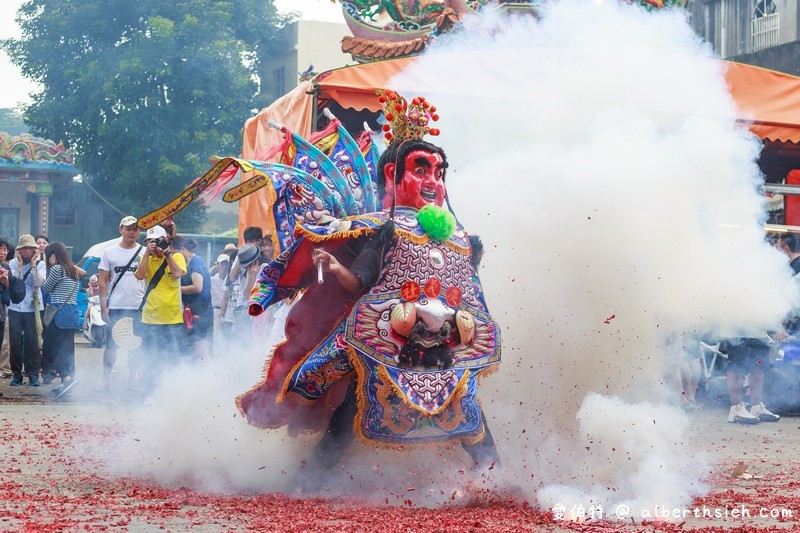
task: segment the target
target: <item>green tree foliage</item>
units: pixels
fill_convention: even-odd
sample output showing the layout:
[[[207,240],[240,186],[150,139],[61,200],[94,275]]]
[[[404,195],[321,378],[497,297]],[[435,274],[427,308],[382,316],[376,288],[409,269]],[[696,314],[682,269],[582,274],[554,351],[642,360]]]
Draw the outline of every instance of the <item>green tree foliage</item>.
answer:
[[[22,115],[17,110],[10,108],[0,108],[0,131],[5,132],[11,135],[15,136],[28,131],[29,128],[25,125]]]
[[[99,191],[126,212],[142,215],[177,195],[190,181],[209,169],[208,156],[236,154],[240,151],[241,129],[245,119],[267,102],[259,101],[257,75],[259,66],[275,44],[278,28],[289,22],[278,14],[270,0],[27,0],[16,14],[23,37],[5,40],[0,44],[27,78],[40,82],[43,88],[23,113],[34,134],[53,139],[63,139],[76,153],[76,165]],[[203,210],[191,207],[179,221],[182,230],[195,229],[204,217]]]

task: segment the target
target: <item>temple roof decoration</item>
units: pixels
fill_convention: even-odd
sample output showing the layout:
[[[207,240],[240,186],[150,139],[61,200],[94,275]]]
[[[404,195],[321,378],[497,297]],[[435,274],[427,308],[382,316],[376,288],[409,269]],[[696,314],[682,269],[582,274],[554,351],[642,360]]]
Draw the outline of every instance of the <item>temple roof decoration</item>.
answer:
[[[17,136],[13,136],[4,132],[0,132],[0,163],[20,165],[31,163],[38,164],[51,164],[55,166],[66,165],[73,165],[74,161],[72,151],[64,147],[62,142],[56,143],[51,140],[36,137],[26,133]]]
[[[378,41],[361,38],[345,36],[342,41],[342,51],[351,54],[354,60],[361,62],[367,62],[382,59],[391,59],[404,57],[420,53],[424,48],[427,42],[428,38],[424,36],[414,39],[406,41]]]
[[[682,8],[687,5],[688,0],[627,0],[631,3],[640,5],[648,9],[658,9],[674,7],[678,7]]]
[[[478,11],[493,0],[341,0],[345,20],[353,34],[353,38],[347,37],[343,40],[342,50],[361,63],[381,59],[396,58],[419,54],[432,37],[450,30],[464,14]]]
[[[438,35],[451,31],[465,14],[477,12],[489,5],[510,13],[536,15],[538,7],[544,4],[546,0],[340,0],[345,20],[354,37],[345,37],[342,42],[342,52],[350,53],[354,60],[363,63],[378,60],[398,58],[417,55]],[[687,0],[620,0],[640,5],[650,9],[685,5]]]

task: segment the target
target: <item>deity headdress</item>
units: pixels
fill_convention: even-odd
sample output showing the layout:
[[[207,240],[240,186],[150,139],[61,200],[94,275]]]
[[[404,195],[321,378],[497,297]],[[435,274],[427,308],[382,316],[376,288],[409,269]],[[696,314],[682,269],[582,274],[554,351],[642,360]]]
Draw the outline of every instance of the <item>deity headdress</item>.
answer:
[[[382,127],[385,137],[389,142],[396,141],[405,141],[413,139],[419,139],[428,134],[436,137],[441,132],[436,128],[430,128],[432,123],[438,121],[439,117],[436,113],[436,107],[427,102],[425,98],[420,96],[413,98],[410,105],[404,97],[395,92],[388,89],[381,89],[377,91],[379,102],[383,105],[386,122]]]
[[[235,202],[264,187],[269,188],[270,210],[263,225],[273,237],[273,245],[279,253],[290,247],[294,239],[294,228],[297,223],[318,224],[355,215],[362,215],[380,210],[377,195],[378,159],[385,148],[380,138],[365,125],[365,132],[355,140],[338,119],[325,109],[329,122],[326,128],[306,138],[272,121],[269,126],[282,130],[284,142],[258,152],[253,160],[244,160],[234,157],[216,158],[214,167],[197,179],[183,192],[165,205],[139,219],[140,228],[146,229],[175,214],[196,200],[207,202],[222,194],[225,202]],[[430,126],[439,119],[435,106],[419,95],[409,102],[397,92],[387,89],[376,90],[379,103],[383,105],[386,122],[382,127],[386,141],[396,143],[422,139],[424,135],[438,136],[439,130]],[[224,187],[234,179],[239,170],[250,173],[252,177],[222,193]]]

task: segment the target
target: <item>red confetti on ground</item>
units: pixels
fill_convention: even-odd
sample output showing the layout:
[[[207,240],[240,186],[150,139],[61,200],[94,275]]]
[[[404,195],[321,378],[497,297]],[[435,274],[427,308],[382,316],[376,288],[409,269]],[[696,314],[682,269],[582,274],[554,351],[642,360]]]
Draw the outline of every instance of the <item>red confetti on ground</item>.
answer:
[[[405,505],[376,507],[350,498],[300,498],[277,494],[212,495],[185,488],[166,488],[145,480],[128,478],[115,478],[98,474],[102,469],[88,457],[77,457],[70,453],[82,439],[111,443],[119,434],[112,430],[87,424],[38,422],[31,424],[0,418],[0,443],[4,452],[0,458],[0,506],[0,530],[47,532],[161,529],[169,531],[201,529],[211,531],[368,531],[372,532],[431,531],[463,532],[556,531],[606,532],[611,531],[650,531],[671,533],[690,530],[708,533],[737,532],[800,531],[800,462],[787,460],[760,464],[750,471],[760,476],[747,480],[733,478],[730,474],[736,463],[732,461],[718,462],[707,480],[711,492],[693,502],[692,507],[718,509],[785,509],[793,515],[774,518],[724,518],[702,517],[673,522],[651,520],[637,523],[605,520],[588,520],[580,523],[555,520],[551,512],[534,509],[525,503],[490,495],[475,498],[468,504],[429,509],[415,507],[409,499]]]

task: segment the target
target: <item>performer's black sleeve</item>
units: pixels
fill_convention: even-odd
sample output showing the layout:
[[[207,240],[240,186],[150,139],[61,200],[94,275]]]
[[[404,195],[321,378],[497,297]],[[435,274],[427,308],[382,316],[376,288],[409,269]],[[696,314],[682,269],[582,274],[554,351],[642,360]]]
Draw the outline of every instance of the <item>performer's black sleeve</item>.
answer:
[[[370,239],[364,245],[361,251],[352,264],[351,269],[361,281],[361,289],[371,288],[377,282],[382,264],[382,260],[381,251],[382,253],[381,243],[374,239]]]
[[[786,331],[789,335],[796,335],[800,329],[800,309],[795,309],[789,313],[783,322],[783,326]]]
[[[468,237],[471,247],[472,254],[471,259],[473,264],[473,268],[477,271],[481,260],[483,256],[484,247],[482,241],[479,236],[475,235],[470,235]]]

